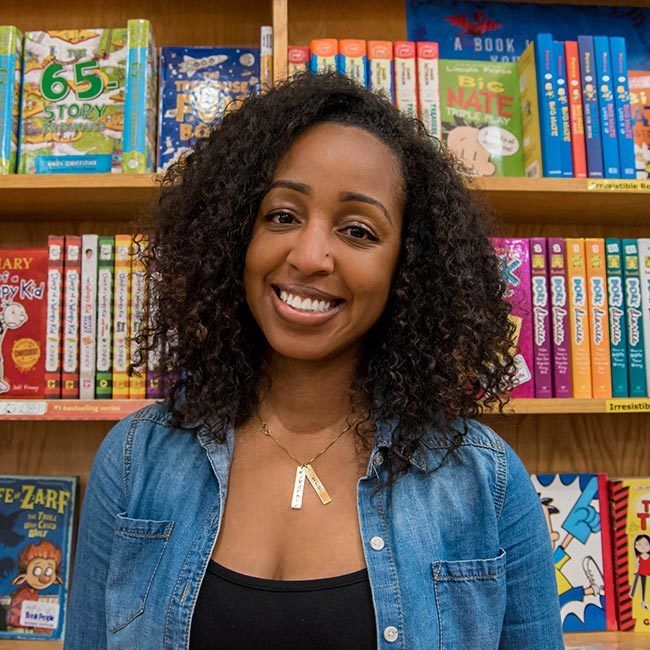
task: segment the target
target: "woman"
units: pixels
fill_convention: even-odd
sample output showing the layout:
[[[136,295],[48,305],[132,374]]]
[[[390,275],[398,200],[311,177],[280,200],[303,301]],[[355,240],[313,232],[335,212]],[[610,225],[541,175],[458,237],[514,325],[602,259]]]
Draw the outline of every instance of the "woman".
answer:
[[[446,154],[438,150],[419,123],[404,116],[383,99],[334,74],[299,78],[245,103],[168,176],[149,233],[147,268],[158,290],[156,321],[140,338],[142,353],[168,334],[160,366],[177,379],[165,388],[166,402],[143,409],[117,424],[103,441],[92,468],[82,512],[67,636],[67,648],[379,648],[562,648],[550,543],[538,497],[519,458],[493,431],[475,420],[481,400],[502,406],[501,394],[514,374],[507,306],[501,299],[505,286],[487,236],[487,224]]]

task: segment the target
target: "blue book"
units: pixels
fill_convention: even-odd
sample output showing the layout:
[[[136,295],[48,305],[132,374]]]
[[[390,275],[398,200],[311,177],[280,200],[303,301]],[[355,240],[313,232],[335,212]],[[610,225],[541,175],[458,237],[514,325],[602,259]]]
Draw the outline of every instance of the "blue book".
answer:
[[[623,280],[623,269],[621,245],[621,239],[607,238],[605,242],[607,277],[610,338],[611,375],[612,381],[612,397],[619,398],[628,397],[627,328],[626,324],[625,295]]]
[[[597,79],[597,86],[601,132],[601,141],[603,154],[604,178],[620,178],[620,166],[615,112],[614,99],[614,89],[612,77],[612,69],[608,38],[604,36],[594,36],[594,51]]]
[[[542,148],[542,156],[543,176],[548,177],[562,177],[562,163],[560,125],[558,114],[558,108],[555,85],[553,42],[551,34],[537,34],[534,47],[535,51],[535,60],[538,91],[538,101],[540,125],[540,136]]]
[[[619,151],[621,178],[636,179],[633,127],[630,100],[626,46],[625,39],[621,37],[610,37],[610,48],[612,71],[612,75],[614,82],[614,94]]]
[[[571,139],[571,129],[569,111],[569,106],[566,79],[566,69],[564,47],[563,41],[553,41],[553,58],[555,65],[555,90],[557,99],[560,140],[562,175],[564,177],[573,177],[573,161]]]
[[[594,52],[593,36],[577,36],[579,52],[585,140],[588,174],[590,178],[604,178],[600,120],[598,103],[597,82]]]
[[[162,172],[192,150],[197,139],[209,136],[213,127],[220,123],[226,112],[236,107],[238,103],[251,94],[258,94],[260,90],[260,48],[210,47],[160,47],[159,79],[158,171]]]

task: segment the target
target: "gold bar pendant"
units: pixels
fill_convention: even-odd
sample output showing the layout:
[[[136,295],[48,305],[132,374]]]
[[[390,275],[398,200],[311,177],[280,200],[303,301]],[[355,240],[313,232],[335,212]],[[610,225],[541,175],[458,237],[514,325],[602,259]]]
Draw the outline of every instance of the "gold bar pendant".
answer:
[[[292,498],[291,507],[293,509],[301,509],[303,497],[306,471],[304,465],[301,465],[296,468],[296,473]]]
[[[329,504],[332,500],[313,468],[310,464],[305,465],[305,470],[307,478],[313,487],[317,494],[323,504]]]

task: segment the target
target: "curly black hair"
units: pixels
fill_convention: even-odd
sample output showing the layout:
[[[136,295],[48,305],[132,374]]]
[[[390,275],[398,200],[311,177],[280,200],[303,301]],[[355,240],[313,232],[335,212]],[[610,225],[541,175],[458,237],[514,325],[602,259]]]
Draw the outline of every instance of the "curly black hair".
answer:
[[[422,123],[401,113],[383,95],[372,92],[335,72],[321,75],[299,74],[262,95],[249,97],[195,146],[192,152],[166,172],[155,208],[139,229],[150,241],[143,253],[146,275],[156,290],[155,315],[136,338],[138,349],[129,372],[141,364],[146,354],[164,342],[159,365],[165,402],[172,427],[200,422],[208,427],[218,442],[224,442],[228,426],[241,424],[254,413],[265,366],[263,351],[268,344],[247,306],[243,285],[244,259],[260,204],[271,183],[279,160],[300,134],[319,123],[332,122],[361,128],[389,146],[399,162],[404,182],[404,217],[400,252],[387,305],[378,322],[365,334],[364,352],[349,392],[368,406],[354,428],[359,438],[371,445],[377,421],[398,423],[386,458],[391,482],[409,467],[409,459],[431,428],[452,433],[457,446],[464,432],[453,424],[479,415],[482,405],[502,411],[516,371],[511,350],[514,327],[509,320],[510,307],[503,298],[506,286],[498,259],[489,240],[496,222],[471,195],[458,171],[458,164],[426,131]]]

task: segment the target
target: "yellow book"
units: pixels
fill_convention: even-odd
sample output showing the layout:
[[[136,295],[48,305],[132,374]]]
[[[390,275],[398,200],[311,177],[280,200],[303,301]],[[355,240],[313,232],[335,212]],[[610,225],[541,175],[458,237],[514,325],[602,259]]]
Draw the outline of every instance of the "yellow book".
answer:
[[[142,256],[146,250],[147,241],[145,237],[137,244],[133,242],[131,261],[130,322],[130,333],[129,342],[131,362],[135,362],[135,355],[138,345],[134,339],[136,335],[146,323],[146,313],[147,297],[145,277],[145,269]],[[146,399],[146,355],[142,364],[138,365],[136,369],[141,376],[134,375],[129,378],[129,399]]]
[[[130,320],[131,235],[115,235],[113,325],[113,399],[129,399],[129,378],[127,372],[130,359],[128,343]]]
[[[580,238],[566,238],[567,278],[569,290],[569,313],[571,344],[572,389],[574,398],[592,398],[590,355],[590,337],[584,240]]]
[[[588,294],[591,362],[592,384],[592,394],[594,398],[612,398],[611,365],[607,289],[606,264],[604,238],[586,238],[585,243],[585,248]]]
[[[539,115],[535,59],[534,45],[531,41],[519,59],[517,65],[519,78],[522,126],[525,175],[529,177],[539,177],[543,176],[542,159],[542,150],[540,132],[540,119]]]

